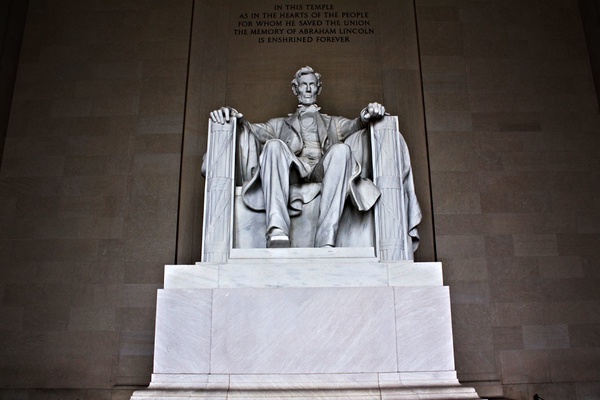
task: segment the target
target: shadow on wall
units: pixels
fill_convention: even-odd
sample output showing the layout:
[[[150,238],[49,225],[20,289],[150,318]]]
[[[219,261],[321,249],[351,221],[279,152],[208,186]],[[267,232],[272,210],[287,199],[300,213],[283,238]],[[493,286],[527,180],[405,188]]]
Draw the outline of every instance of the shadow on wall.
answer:
[[[584,31],[587,44],[590,61],[596,94],[599,107],[600,108],[600,0],[578,0]]]
[[[0,109],[0,163],[1,163],[8,126],[10,111],[15,83],[16,76],[28,5],[28,0],[10,0],[0,2]]]

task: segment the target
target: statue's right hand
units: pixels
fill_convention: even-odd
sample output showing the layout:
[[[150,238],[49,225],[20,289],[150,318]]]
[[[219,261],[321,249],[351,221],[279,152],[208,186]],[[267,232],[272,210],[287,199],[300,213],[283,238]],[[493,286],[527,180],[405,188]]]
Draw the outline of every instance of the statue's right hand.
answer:
[[[236,110],[230,107],[221,107],[220,109],[212,111],[210,115],[211,120],[215,123],[224,124],[229,122],[232,117],[241,118],[243,115]]]

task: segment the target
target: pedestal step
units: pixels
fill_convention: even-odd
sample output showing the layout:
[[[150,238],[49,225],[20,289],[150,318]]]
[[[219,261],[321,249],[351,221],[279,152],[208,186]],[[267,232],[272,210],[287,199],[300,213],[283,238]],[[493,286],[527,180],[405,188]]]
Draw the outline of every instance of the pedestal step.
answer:
[[[284,399],[288,400],[315,399],[390,400],[394,399],[409,400],[446,400],[463,399],[472,400],[479,399],[474,389],[461,386],[456,379],[452,379],[453,372],[428,373],[340,374],[304,374],[252,375],[200,375],[183,377],[159,374],[153,376],[153,382],[147,390],[135,392],[131,400],[155,400],[159,399],[172,400],[195,399],[228,400]],[[402,380],[412,376],[413,381]]]
[[[257,288],[344,287],[441,287],[443,283],[441,264],[439,262],[415,263],[410,261],[389,263],[378,262],[373,258],[361,257],[359,252],[355,258],[338,258],[339,254],[323,251],[314,253],[312,258],[305,258],[301,264],[288,258],[276,257],[267,261],[251,258],[236,258],[226,264],[216,263],[205,263],[194,265],[167,265],[165,269],[164,289],[172,289]]]
[[[311,390],[273,391],[211,391],[161,390],[147,390],[133,393],[132,400],[194,400],[198,399],[207,400],[264,400],[269,399],[302,400],[310,399],[329,400],[471,400],[480,399],[473,389],[450,387],[439,387],[434,390],[423,391],[419,387],[393,390],[386,389],[369,391],[359,390],[325,390],[319,391]]]
[[[442,284],[441,263],[377,262],[370,255],[370,250],[356,249],[354,257],[320,249],[297,255],[302,262],[293,261],[296,250],[287,252],[285,263],[276,257],[260,258],[266,254],[242,254],[226,263],[203,263],[199,265],[166,267],[164,288],[158,294],[153,377],[149,389],[134,393],[132,400],[157,399],[173,400],[194,399],[229,400],[272,399],[427,400],[480,399],[473,388],[461,386],[456,375],[453,352],[449,290]]]

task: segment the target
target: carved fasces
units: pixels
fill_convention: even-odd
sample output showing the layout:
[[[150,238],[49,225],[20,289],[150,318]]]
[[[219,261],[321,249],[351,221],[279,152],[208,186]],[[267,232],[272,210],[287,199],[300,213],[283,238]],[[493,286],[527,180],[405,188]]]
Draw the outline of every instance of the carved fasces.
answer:
[[[202,262],[226,262],[228,257],[232,242],[233,198],[234,193],[236,118],[231,118],[230,122],[223,124],[209,122],[209,131],[206,161],[205,208],[204,214]]]
[[[381,196],[375,207],[376,245],[376,250],[381,261],[410,260],[414,259],[412,241],[409,234],[407,202],[405,196],[406,190],[404,186],[405,170],[404,166],[408,165],[410,170],[410,160],[405,159],[409,156],[404,141],[398,130],[398,121],[396,116],[386,116],[381,120],[371,123],[371,142],[373,166],[373,181],[381,192]]]

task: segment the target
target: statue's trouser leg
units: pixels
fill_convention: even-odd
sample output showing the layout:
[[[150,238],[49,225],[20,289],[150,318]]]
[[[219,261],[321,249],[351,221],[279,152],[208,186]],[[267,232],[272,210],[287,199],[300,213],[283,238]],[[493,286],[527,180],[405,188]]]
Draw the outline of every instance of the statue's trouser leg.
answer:
[[[330,246],[334,246],[339,222],[344,208],[344,204],[349,191],[349,181],[352,175],[353,168],[354,164],[350,147],[344,144],[340,143],[331,146],[321,160],[314,171],[317,175],[321,175],[319,170],[322,166],[322,189],[317,229],[315,239],[315,247]]]
[[[260,174],[265,202],[267,230],[267,234],[274,228],[279,228],[287,235],[289,235],[290,229],[290,219],[287,206],[288,204],[290,185],[290,167],[296,158],[287,145],[279,139],[274,139],[266,142],[260,157]]]

